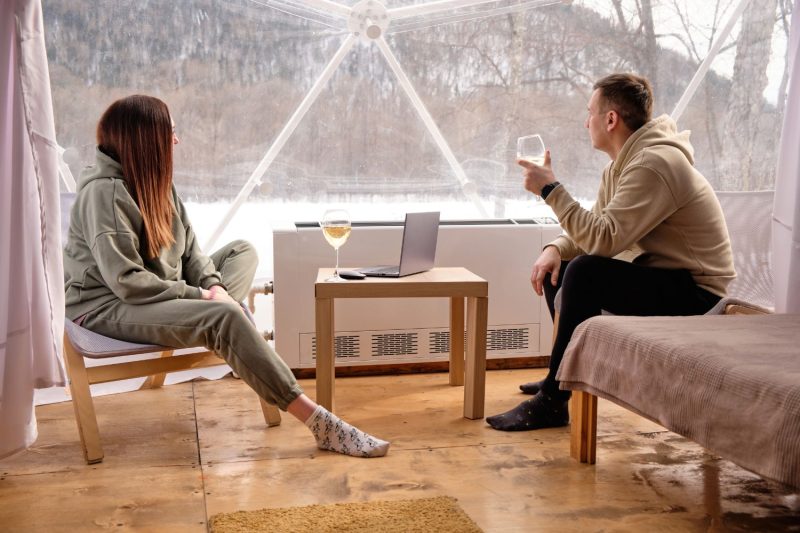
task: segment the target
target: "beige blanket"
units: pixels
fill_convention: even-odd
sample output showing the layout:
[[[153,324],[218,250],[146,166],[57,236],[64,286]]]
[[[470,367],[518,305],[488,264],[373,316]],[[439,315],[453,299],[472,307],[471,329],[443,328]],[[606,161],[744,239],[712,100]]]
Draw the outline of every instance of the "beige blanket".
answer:
[[[557,375],[564,388],[584,391],[615,402],[696,442],[713,452],[763,476],[800,487],[800,315],[763,315],[758,316],[631,317],[623,316],[599,316],[586,321],[576,328]]]

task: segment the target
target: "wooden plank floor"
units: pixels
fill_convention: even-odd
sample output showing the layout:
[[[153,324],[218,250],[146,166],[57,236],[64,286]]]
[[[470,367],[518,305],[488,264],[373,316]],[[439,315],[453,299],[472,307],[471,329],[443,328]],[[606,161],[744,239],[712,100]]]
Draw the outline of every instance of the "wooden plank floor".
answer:
[[[218,512],[326,503],[450,496],[486,531],[800,531],[800,493],[764,480],[706,452],[698,446],[608,402],[600,401],[598,463],[594,466],[579,465],[569,457],[569,428],[519,433],[494,432],[484,422],[461,419],[463,388],[447,386],[447,374],[417,375],[349,378],[337,380],[337,411],[349,421],[393,443],[389,455],[381,459],[355,459],[317,450],[306,427],[285,414],[282,426],[266,429],[255,395],[238,379],[189,383],[95,399],[106,457],[102,465],[84,465],[70,403],[38,407],[40,437],[34,449],[0,463],[0,531],[205,531],[208,518]],[[487,376],[487,413],[493,414],[514,406],[524,397],[516,391],[518,383],[543,376],[543,370],[490,371]],[[313,381],[301,382],[313,398]]]

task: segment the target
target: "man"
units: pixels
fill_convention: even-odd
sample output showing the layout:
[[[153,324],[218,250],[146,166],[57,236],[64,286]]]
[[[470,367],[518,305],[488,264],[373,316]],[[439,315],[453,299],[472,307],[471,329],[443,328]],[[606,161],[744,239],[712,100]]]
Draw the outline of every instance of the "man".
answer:
[[[689,132],[678,132],[674,121],[666,115],[651,120],[653,96],[648,80],[632,74],[612,74],[594,84],[585,124],[594,148],[607,153],[611,160],[603,173],[597,199],[591,211],[583,209],[553,174],[548,150],[542,167],[522,160],[526,190],[541,196],[555,212],[565,233],[546,246],[533,266],[531,282],[537,295],[545,295],[552,316],[556,291],[562,289],[559,317],[548,374],[544,380],[519,386],[524,393],[535,395],[510,411],[486,419],[495,430],[515,431],[562,426],[569,423],[567,403],[571,392],[559,389],[556,373],[575,327],[604,310],[614,314],[646,316],[704,314],[726,294],[726,286],[735,276],[729,238],[721,208],[709,183],[693,166],[693,149],[689,142]],[[613,257],[635,250],[641,253],[630,263]]]

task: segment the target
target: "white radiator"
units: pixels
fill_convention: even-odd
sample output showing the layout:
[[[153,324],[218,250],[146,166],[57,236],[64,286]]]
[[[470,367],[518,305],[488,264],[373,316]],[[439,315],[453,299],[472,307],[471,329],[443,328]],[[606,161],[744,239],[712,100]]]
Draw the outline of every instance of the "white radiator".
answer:
[[[499,358],[550,355],[552,324],[545,302],[533,292],[530,283],[531,268],[543,245],[560,234],[559,225],[504,221],[491,223],[441,222],[435,266],[464,266],[489,282],[489,304],[487,346],[487,358]],[[444,298],[408,298],[404,299],[342,299],[335,302],[335,342],[336,364],[340,366],[426,362],[449,359],[449,300]],[[335,252],[327,243],[318,227],[299,223],[273,230],[275,348],[292,369],[315,367],[315,330],[314,283],[319,267],[334,267]],[[340,269],[398,263],[403,226],[355,226],[348,241],[340,250]]]

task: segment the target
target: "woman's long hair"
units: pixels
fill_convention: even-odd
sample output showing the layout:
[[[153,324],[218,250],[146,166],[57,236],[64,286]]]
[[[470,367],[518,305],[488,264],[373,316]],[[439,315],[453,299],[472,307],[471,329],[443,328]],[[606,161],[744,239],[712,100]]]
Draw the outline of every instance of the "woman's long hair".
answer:
[[[173,127],[167,105],[157,98],[143,95],[133,95],[116,101],[104,112],[97,126],[97,140],[100,150],[121,164],[125,182],[142,215],[144,224],[144,249],[147,258],[157,257],[163,247],[171,245],[175,242],[172,233],[173,204],[172,198],[173,142]]]

